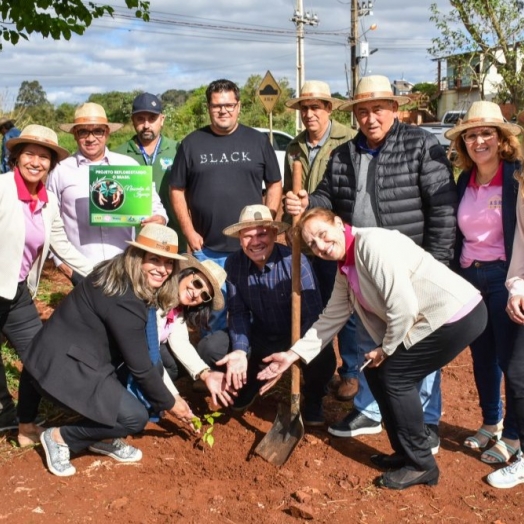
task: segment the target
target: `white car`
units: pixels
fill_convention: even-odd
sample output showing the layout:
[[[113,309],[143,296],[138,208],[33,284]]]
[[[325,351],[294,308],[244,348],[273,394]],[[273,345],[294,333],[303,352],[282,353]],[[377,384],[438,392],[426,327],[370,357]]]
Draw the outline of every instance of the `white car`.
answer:
[[[273,130],[273,142],[272,144],[274,148],[277,158],[279,165],[283,183],[284,172],[285,152],[287,147],[290,142],[294,137],[285,132],[277,130]],[[268,128],[254,128],[265,134],[269,137],[270,131]]]

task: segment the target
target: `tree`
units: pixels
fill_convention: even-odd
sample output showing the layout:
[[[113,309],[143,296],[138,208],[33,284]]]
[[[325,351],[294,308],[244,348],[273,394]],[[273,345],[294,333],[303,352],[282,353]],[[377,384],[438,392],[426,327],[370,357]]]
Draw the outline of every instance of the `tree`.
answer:
[[[490,65],[495,65],[502,78],[497,97],[499,102],[512,101],[518,109],[524,105],[524,86],[521,76],[522,51],[521,43],[524,39],[524,18],[522,14],[524,2],[516,0],[449,0],[452,10],[446,14],[440,12],[436,4],[431,5],[430,10],[432,14],[430,20],[434,22],[441,33],[440,37],[433,39],[433,47],[428,50],[434,57],[453,56],[453,65],[460,71],[467,71],[470,77],[475,78],[481,88],[486,73]],[[479,55],[483,58],[483,64],[478,61]]]
[[[131,121],[132,104],[134,99],[141,91],[136,90],[131,92],[123,92],[113,91],[105,93],[101,93],[91,94],[88,99],[88,102],[96,103],[100,105],[104,108],[107,117],[110,122],[121,123],[126,123]]]
[[[46,93],[39,82],[36,80],[30,81],[22,81],[15,104],[15,109],[26,108],[32,108],[44,105],[49,103],[47,99]]]
[[[2,49],[1,39],[16,44],[20,38],[28,39],[28,34],[39,33],[45,38],[50,37],[56,40],[63,38],[69,40],[73,33],[82,35],[95,19],[108,15],[112,16],[114,8],[108,5],[102,5],[80,0],[1,0],[0,5],[0,49]],[[149,21],[149,1],[139,0],[125,0],[127,7],[135,10],[135,17]]]
[[[420,93],[426,97],[427,97],[429,110],[435,115],[437,111],[437,105],[438,87],[435,83],[427,82],[422,82],[414,85],[412,89],[412,93]]]

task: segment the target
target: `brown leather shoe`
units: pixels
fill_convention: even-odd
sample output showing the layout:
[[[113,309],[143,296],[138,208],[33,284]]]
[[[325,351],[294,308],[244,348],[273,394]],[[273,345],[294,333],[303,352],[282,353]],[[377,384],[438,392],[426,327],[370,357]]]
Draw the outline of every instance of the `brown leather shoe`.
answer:
[[[357,378],[341,378],[340,382],[335,395],[338,400],[344,401],[348,401],[353,399],[356,395],[358,391],[359,386]]]

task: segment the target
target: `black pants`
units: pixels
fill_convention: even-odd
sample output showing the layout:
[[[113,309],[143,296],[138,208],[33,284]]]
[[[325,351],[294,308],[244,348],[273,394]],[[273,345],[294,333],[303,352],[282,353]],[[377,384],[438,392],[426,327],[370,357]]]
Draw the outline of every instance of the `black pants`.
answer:
[[[23,363],[26,349],[36,334],[42,327],[42,323],[35,305],[31,297],[25,281],[19,283],[15,297],[11,300],[0,298],[0,330],[10,342]],[[18,414],[20,422],[27,423],[34,421],[37,415],[40,401],[40,396],[24,372],[22,372],[19,387],[19,401]],[[11,396],[8,390],[5,369],[0,357],[0,415],[3,413],[14,412],[15,407]]]
[[[511,396],[511,400],[513,401],[520,441],[521,448],[524,452],[524,326],[518,326],[516,338],[512,353],[509,358],[509,363],[506,377],[508,382],[507,386],[508,392]]]
[[[453,323],[444,325],[422,340],[414,345],[408,350],[402,345],[377,368],[366,368],[365,373],[367,381],[380,409],[391,446],[396,453],[403,455],[407,458],[407,464],[417,470],[426,471],[436,466],[426,435],[420,398],[416,385],[427,375],[445,366],[452,360],[485,330],[487,319],[487,310],[483,301],[465,317]]]

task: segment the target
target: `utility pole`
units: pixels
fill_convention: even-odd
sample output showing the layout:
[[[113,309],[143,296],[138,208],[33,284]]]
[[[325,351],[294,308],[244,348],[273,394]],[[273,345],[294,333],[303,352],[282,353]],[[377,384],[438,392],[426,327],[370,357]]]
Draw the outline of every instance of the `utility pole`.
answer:
[[[297,44],[296,67],[297,71],[296,78],[296,97],[300,96],[300,91],[305,81],[304,41],[304,25],[316,26],[319,22],[318,16],[309,12],[304,14],[303,7],[303,0],[297,0],[296,8],[291,21],[295,23],[297,31]],[[296,117],[296,133],[298,134],[302,129],[302,123],[299,112],[297,110]]]
[[[358,0],[352,0],[351,13],[351,32],[350,39],[351,61],[351,89],[350,98],[354,97],[356,86],[358,82],[359,73],[358,68],[357,55],[358,33],[359,9]]]

